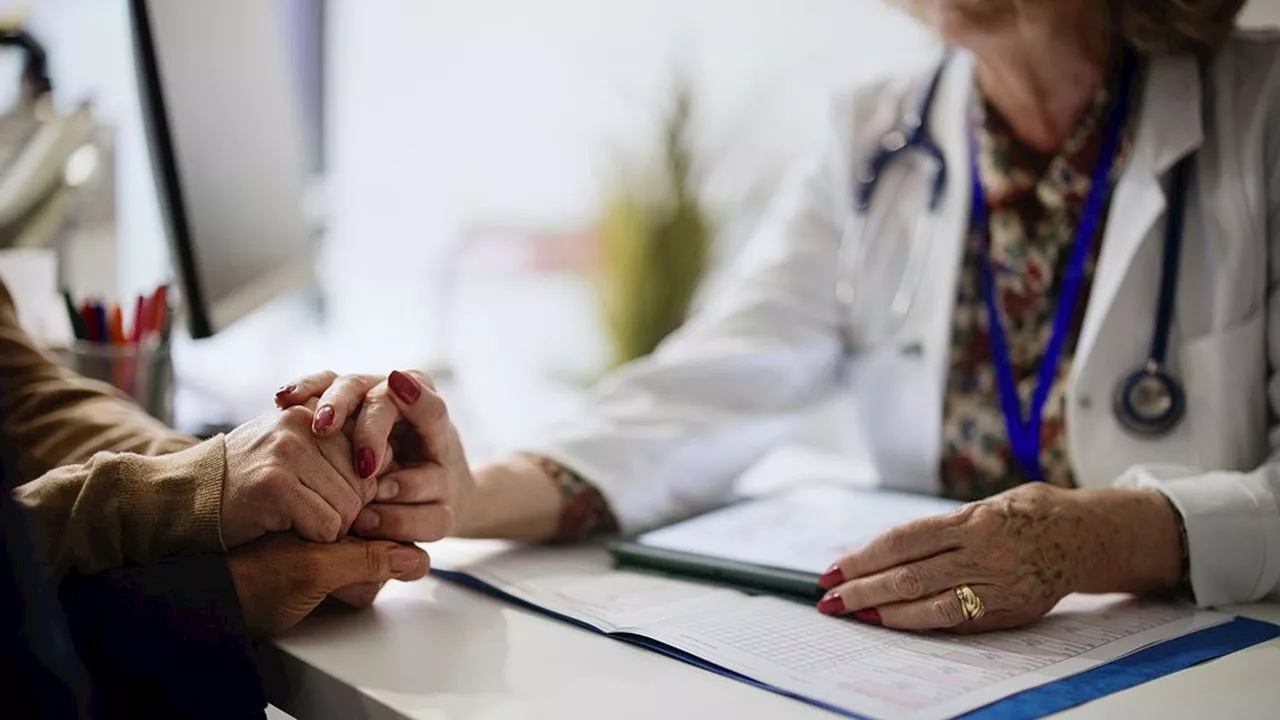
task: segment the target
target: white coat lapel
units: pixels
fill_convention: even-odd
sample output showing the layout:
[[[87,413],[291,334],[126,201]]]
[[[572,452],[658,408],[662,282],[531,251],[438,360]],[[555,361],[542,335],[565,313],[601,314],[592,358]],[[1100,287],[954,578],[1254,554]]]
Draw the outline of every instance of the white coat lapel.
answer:
[[[856,403],[883,482],[900,490],[937,494],[941,443],[941,432],[952,317],[969,207],[967,111],[972,89],[972,60],[966,53],[957,53],[946,69],[926,121],[929,136],[940,149],[945,162],[946,182],[942,204],[935,216],[927,207],[934,168],[918,152],[898,163],[892,173],[905,172],[907,183],[898,194],[877,199],[876,204],[885,219],[876,227],[868,228],[887,249],[894,246],[927,248],[924,266],[906,322],[893,346],[854,361]]]
[[[1084,367],[1101,328],[1134,257],[1167,205],[1161,178],[1180,159],[1200,146],[1203,140],[1201,109],[1201,82],[1197,62],[1191,55],[1152,60],[1147,73],[1141,103],[1136,109],[1140,114],[1133,150],[1113,195],[1090,297],[1075,355],[1078,361],[1073,364],[1072,375],[1077,377]]]
[[[929,324],[925,331],[932,347],[936,349],[933,359],[935,374],[940,392],[945,392],[950,356],[950,344],[958,280],[969,219],[972,191],[970,176],[971,159],[969,110],[973,91],[973,60],[968,53],[959,53],[952,61],[939,92],[934,111],[930,119],[930,132],[944,155],[947,173],[947,193],[931,238],[925,240],[931,244],[931,258],[925,284],[935,296],[930,304]],[[937,406],[940,413],[943,403],[940,396]]]

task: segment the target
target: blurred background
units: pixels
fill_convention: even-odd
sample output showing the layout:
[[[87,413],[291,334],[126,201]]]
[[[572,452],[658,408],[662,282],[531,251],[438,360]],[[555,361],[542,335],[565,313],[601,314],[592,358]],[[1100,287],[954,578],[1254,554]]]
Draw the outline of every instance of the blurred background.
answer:
[[[632,287],[616,267],[639,216],[653,238],[704,250],[647,270],[667,277],[692,262],[701,293],[713,292],[717,273],[741,246],[789,163],[817,139],[830,96],[843,87],[936,59],[936,41],[909,18],[878,0],[272,0],[278,15],[279,41],[288,54],[304,165],[303,208],[312,245],[296,262],[313,265],[314,282],[291,288],[199,341],[175,331],[176,422],[189,431],[239,421],[270,407],[273,389],[299,374],[322,369],[381,372],[394,367],[426,367],[454,381],[454,414],[474,416],[473,453],[519,441],[573,407],[593,378],[683,316],[680,308],[663,308],[664,321],[638,330],[609,288]],[[86,99],[111,138],[110,223],[81,223],[77,268],[60,273],[76,292],[130,297],[175,276],[148,149],[127,0],[0,0],[0,11],[20,16],[46,49],[58,112],[69,112]],[[22,58],[0,53],[0,109],[17,104]],[[1246,24],[1280,24],[1280,0],[1250,0]],[[218,39],[228,59],[240,52],[235,32]]]

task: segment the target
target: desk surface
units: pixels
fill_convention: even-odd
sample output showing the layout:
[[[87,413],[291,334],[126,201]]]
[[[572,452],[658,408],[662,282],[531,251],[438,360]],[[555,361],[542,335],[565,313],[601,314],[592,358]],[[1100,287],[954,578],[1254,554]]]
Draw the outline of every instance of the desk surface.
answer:
[[[835,715],[520,609],[433,578],[410,585],[390,583],[372,610],[312,618],[264,651],[267,682],[272,702],[301,720],[384,718],[424,720],[506,720],[510,718],[687,718],[728,717],[740,720],[831,718]],[[1252,648],[1065,712],[1063,718],[1184,717],[1272,718],[1280,703],[1280,639]],[[1280,605],[1258,605],[1237,609],[1236,613],[1280,623]],[[434,557],[445,557],[463,548],[458,541],[447,541],[431,548]]]

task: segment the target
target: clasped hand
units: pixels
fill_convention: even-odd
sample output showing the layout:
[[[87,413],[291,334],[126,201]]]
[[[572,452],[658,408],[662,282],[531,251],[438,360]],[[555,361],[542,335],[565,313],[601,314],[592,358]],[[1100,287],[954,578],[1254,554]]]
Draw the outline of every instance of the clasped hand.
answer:
[[[386,579],[414,580],[426,574],[429,562],[424,551],[404,543],[439,540],[453,528],[452,501],[460,479],[469,479],[465,457],[442,400],[423,374],[394,372],[387,377],[349,376],[340,380],[332,373],[315,374],[281,389],[275,398],[282,411],[242,426],[227,436],[227,472],[222,511],[223,540],[228,549],[251,543],[232,554],[230,566],[247,620],[257,631],[274,632],[294,624],[328,596],[359,607],[371,603]]]

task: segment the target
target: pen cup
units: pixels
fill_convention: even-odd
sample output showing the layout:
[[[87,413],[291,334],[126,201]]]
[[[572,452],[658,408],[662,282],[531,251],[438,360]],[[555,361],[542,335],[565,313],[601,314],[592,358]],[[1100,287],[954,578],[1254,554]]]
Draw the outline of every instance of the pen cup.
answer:
[[[68,366],[83,376],[108,383],[132,398],[148,413],[168,425],[173,423],[173,369],[169,343],[156,338],[136,344],[115,345],[78,341],[64,351]]]

